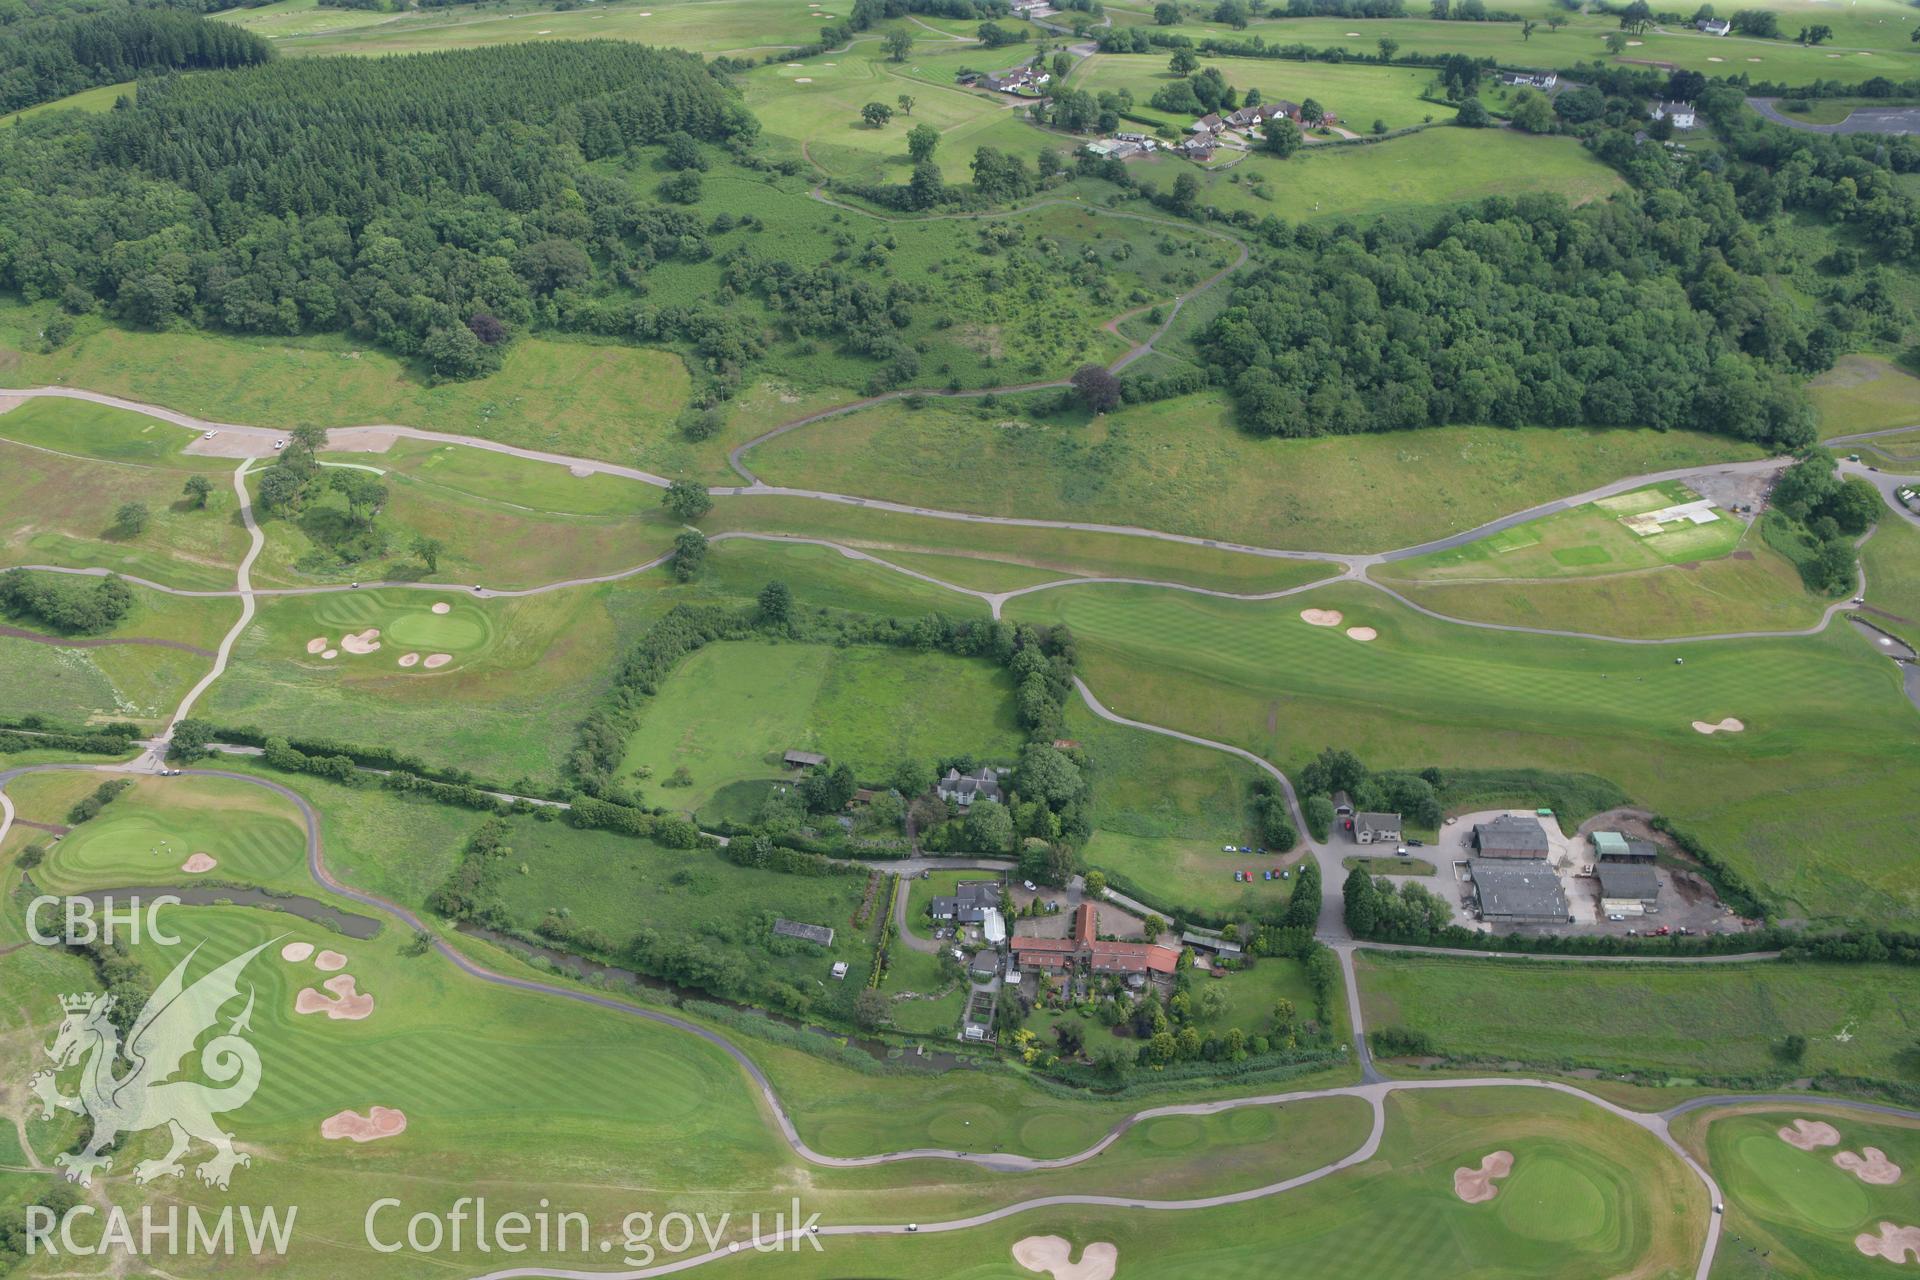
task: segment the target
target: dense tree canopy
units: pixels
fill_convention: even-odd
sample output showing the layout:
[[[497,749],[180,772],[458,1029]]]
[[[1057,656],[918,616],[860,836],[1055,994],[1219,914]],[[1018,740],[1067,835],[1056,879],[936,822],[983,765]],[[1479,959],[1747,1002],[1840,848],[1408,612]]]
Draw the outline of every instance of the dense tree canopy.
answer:
[[[80,15],[60,14],[0,26],[0,113],[10,112],[100,85],[116,84],[155,71],[238,67],[268,62],[275,54],[265,39],[230,23],[206,21],[198,15],[165,8],[141,8]]]

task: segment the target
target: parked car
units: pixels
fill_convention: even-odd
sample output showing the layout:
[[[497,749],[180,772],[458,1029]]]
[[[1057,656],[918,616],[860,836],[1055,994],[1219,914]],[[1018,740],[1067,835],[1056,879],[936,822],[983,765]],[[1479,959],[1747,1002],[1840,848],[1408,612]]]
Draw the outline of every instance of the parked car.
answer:
[[[1229,853],[1237,852],[1236,846],[1230,845],[1222,845],[1222,852]]]
[[[1407,845],[1401,845],[1396,848],[1396,856],[1404,857],[1409,856],[1409,850]]]
[[[1023,888],[1029,892],[1035,892],[1037,887],[1034,882],[1029,879],[1023,882]]]
[[[1409,838],[1406,843],[1410,846],[1417,847],[1424,847],[1425,843],[1423,840],[1416,838]]]
[[[1624,921],[1624,915],[1619,913],[1609,913],[1607,919],[1612,922],[1620,922]]]

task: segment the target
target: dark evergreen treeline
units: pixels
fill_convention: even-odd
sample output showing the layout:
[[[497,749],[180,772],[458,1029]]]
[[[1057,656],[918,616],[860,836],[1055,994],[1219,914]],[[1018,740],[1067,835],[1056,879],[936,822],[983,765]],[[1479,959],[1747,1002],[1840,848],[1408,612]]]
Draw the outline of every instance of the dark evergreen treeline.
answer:
[[[327,58],[275,62],[222,75],[143,80],[135,106],[92,118],[62,113],[5,131],[0,147],[0,286],[85,311],[98,300],[123,320],[160,327],[180,320],[255,334],[346,330],[456,377],[486,371],[512,329],[539,323],[621,331],[642,339],[687,338],[728,358],[750,343],[720,311],[624,306],[612,318],[584,302],[596,282],[634,283],[654,258],[672,253],[686,229],[684,215],[645,206],[627,185],[586,172],[580,164],[679,133],[714,142],[751,140],[759,126],[730,89],[693,55],[613,42],[561,42],[383,59]]]
[[[1814,439],[1811,412],[1794,376],[1824,370],[1841,347],[1831,324],[1801,316],[1762,280],[1763,255],[1726,182],[1694,172],[1668,190],[1636,193],[1574,210],[1557,197],[1494,198],[1450,214],[1422,231],[1384,222],[1326,240],[1310,227],[1245,276],[1199,345],[1219,381],[1233,388],[1241,424],[1259,434],[1305,436],[1472,422],[1558,426],[1607,425],[1697,429],[1791,447]]]
[[[81,15],[57,14],[0,26],[0,113],[10,112],[101,85],[115,84],[157,71],[241,67],[264,63],[276,56],[266,39],[228,23],[207,21],[195,13],[168,8],[136,8]]]
[[[135,600],[132,591],[118,576],[76,580],[53,574],[33,574],[17,567],[0,574],[0,613],[37,621],[67,635],[91,635],[107,631],[127,616]]]

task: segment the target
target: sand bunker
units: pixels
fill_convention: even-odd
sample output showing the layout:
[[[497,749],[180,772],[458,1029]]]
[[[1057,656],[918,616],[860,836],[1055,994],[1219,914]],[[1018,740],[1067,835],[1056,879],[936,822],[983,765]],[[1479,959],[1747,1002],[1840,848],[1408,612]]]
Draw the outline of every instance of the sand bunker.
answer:
[[[1709,735],[1719,732],[1742,732],[1745,728],[1744,723],[1736,718],[1728,717],[1716,723],[1711,723],[1697,720],[1692,722],[1692,728],[1699,733]]]
[[[793,83],[800,84],[808,84],[813,82],[811,77],[796,77]]]
[[[1484,1157],[1478,1169],[1464,1167],[1456,1168],[1454,1175],[1454,1191],[1459,1200],[1470,1204],[1481,1203],[1492,1199],[1496,1195],[1495,1179],[1507,1176],[1512,1171],[1513,1155],[1505,1150],[1493,1152]]]
[[[315,949],[313,944],[305,942],[293,942],[285,945],[280,952],[283,960],[293,963],[301,963],[310,958]]]
[[[320,655],[324,660],[331,660],[339,657],[339,652],[337,649],[329,648],[323,651]]]
[[[1377,638],[1377,632],[1374,628],[1362,626],[1347,628],[1345,634],[1352,639],[1363,642],[1369,642]]]
[[[1860,1154],[1844,1151],[1833,1156],[1833,1162],[1839,1167],[1854,1174],[1860,1181],[1873,1185],[1892,1185],[1898,1182],[1901,1176],[1901,1168],[1890,1161],[1881,1149],[1867,1145]]]
[[[1724,58],[1716,56],[1709,56],[1707,60],[1713,63],[1717,63],[1724,62]]]
[[[350,654],[363,655],[371,653],[379,649],[378,637],[380,633],[377,628],[369,628],[360,633],[346,635],[340,643],[340,647]]]
[[[362,1020],[370,1015],[374,1007],[374,999],[371,995],[356,992],[356,979],[351,975],[342,974],[322,984],[331,996],[311,988],[301,989],[296,998],[295,1012],[302,1015],[323,1012],[331,1020]]]
[[[1062,1237],[1048,1235],[1023,1238],[1012,1246],[1012,1257],[1027,1270],[1051,1275],[1056,1280],[1111,1280],[1115,1273],[1117,1264],[1117,1247],[1107,1242],[1097,1242],[1087,1245],[1078,1264],[1071,1261],[1072,1245]]]
[[[306,650],[309,654],[317,654],[328,647],[328,639],[323,636],[314,638],[307,643]]]
[[[1325,627],[1338,627],[1343,620],[1343,615],[1339,611],[1312,608],[1302,611],[1300,617],[1310,625]]]
[[[1855,1237],[1854,1243],[1859,1252],[1869,1257],[1881,1257],[1897,1264],[1905,1262],[1907,1253],[1913,1252],[1916,1261],[1920,1261],[1920,1227],[1901,1227],[1891,1222],[1879,1223],[1879,1236],[1863,1233]]]
[[[374,1105],[365,1116],[350,1110],[340,1112],[323,1120],[321,1126],[321,1137],[331,1140],[344,1138],[363,1143],[397,1135],[405,1131],[407,1124],[405,1114],[397,1110]]]
[[[1747,61],[1751,63],[1757,63],[1762,60],[1758,57],[1748,57]]]
[[[322,950],[315,959],[315,967],[324,972],[336,972],[344,968],[347,963],[347,956],[332,950]]]
[[[402,656],[398,660],[398,665],[403,668],[409,668],[417,664],[420,660],[420,655],[416,652],[411,652]]]
[[[1817,1148],[1838,1145],[1840,1138],[1836,1129],[1829,1124],[1800,1118],[1795,1120],[1791,1126],[1781,1128],[1777,1134],[1782,1140],[1804,1151],[1811,1151]]]
[[[1643,45],[1644,41],[1630,40],[1626,42],[1628,46],[1635,47]]]
[[[434,614],[443,615],[450,612],[451,606],[448,602],[441,601],[433,604],[431,610]]]
[[[427,656],[424,660],[423,666],[427,669],[434,669],[448,664],[452,659],[452,655],[444,653],[436,653]]]
[[[194,852],[182,865],[181,870],[188,873],[197,874],[212,870],[217,864],[217,860],[205,852]]]

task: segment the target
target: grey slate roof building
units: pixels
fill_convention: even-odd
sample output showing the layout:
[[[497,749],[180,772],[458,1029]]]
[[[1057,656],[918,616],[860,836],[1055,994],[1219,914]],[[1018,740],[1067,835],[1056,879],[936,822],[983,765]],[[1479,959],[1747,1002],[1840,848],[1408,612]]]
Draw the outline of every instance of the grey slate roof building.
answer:
[[[965,924],[978,924],[984,922],[986,910],[998,908],[999,902],[999,887],[989,882],[971,882],[958,885],[954,896],[938,896],[933,899],[930,909],[931,917],[938,921]]]
[[[953,801],[962,807],[968,807],[977,799],[1000,802],[1001,794],[998,776],[991,767],[982,766],[978,771],[962,775],[957,769],[950,769],[937,785],[938,793],[942,799]]]
[[[1653,903],[1658,897],[1658,879],[1654,866],[1649,864],[1606,861],[1599,864],[1596,869],[1601,885],[1601,896],[1604,901],[1638,901],[1644,903]]]
[[[1362,812],[1355,815],[1353,822],[1353,833],[1357,842],[1361,844],[1398,841],[1402,834],[1402,818],[1398,813],[1376,813]]]
[[[823,946],[831,946],[834,938],[834,930],[829,927],[791,921],[784,919],[776,919],[773,930],[776,935],[808,941]]]
[[[1570,918],[1567,899],[1558,877],[1544,860],[1517,860],[1492,862],[1476,860],[1471,865],[1471,873],[1482,917],[1490,922],[1520,924],[1566,924]]]
[[[1483,858],[1544,859],[1549,851],[1548,837],[1536,817],[1504,814],[1488,822],[1476,824],[1473,834],[1473,844]]]
[[[801,768],[818,766],[826,762],[826,756],[822,754],[797,750],[788,750],[783,757],[784,762],[787,766]]]

